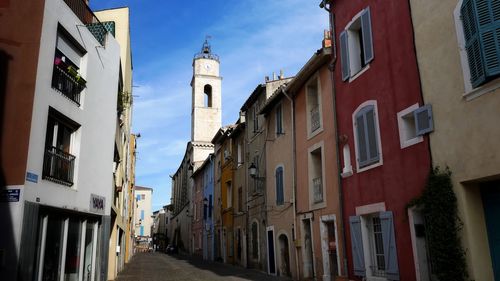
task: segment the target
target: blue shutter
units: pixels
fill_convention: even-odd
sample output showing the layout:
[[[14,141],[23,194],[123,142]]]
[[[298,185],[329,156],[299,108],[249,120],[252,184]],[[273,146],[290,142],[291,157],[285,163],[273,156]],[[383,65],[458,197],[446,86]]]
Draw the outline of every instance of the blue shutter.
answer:
[[[360,167],[366,166],[367,164],[368,157],[366,144],[365,123],[364,112],[365,111],[361,110],[356,114],[355,119],[355,123],[357,138],[357,147],[358,155],[357,153],[358,158],[357,160],[359,164]]]
[[[465,43],[469,64],[472,86],[476,87],[500,74],[500,5],[495,1],[473,0],[464,0],[461,9],[461,15],[465,39]]]
[[[342,31],[340,35],[340,48],[341,64],[342,80],[345,81],[350,77],[349,52],[348,54],[348,40],[347,31]]]
[[[380,218],[382,230],[383,243],[385,263],[386,267],[386,275],[389,280],[399,280],[399,273],[398,266],[397,251],[394,231],[393,218],[393,214],[392,211],[380,212]]]
[[[353,262],[354,274],[357,276],[366,276],[363,247],[363,242],[361,228],[361,216],[350,216],[349,218],[351,238],[352,253],[353,257]]]
[[[367,140],[368,161],[368,165],[369,164],[375,163],[379,161],[378,140],[377,134],[376,123],[375,112],[374,107],[375,106],[371,105],[366,107],[365,115],[366,127],[365,125]]]
[[[276,204],[278,205],[282,205],[284,202],[283,174],[283,169],[282,167],[278,167],[276,170]]]
[[[140,201],[141,197],[140,195],[137,195],[136,198],[137,201]]]
[[[144,220],[144,215],[145,217],[144,210],[141,210],[140,217],[141,215],[141,220]]]
[[[361,25],[363,42],[364,62],[366,64],[373,60],[374,54],[373,49],[373,45],[372,32],[371,23],[370,8],[368,7],[362,12],[361,19]]]
[[[140,226],[140,236],[144,236],[144,226]]]
[[[417,109],[413,112],[414,116],[416,131],[416,135],[419,136],[433,131],[434,127],[433,126],[433,121],[432,108],[430,104],[421,107]]]
[[[355,122],[358,146],[357,145],[358,153],[358,162],[360,167],[364,167],[377,162],[380,160],[380,155],[379,151],[377,126],[376,121],[375,112],[375,108],[373,105],[369,105],[359,110],[355,117]]]

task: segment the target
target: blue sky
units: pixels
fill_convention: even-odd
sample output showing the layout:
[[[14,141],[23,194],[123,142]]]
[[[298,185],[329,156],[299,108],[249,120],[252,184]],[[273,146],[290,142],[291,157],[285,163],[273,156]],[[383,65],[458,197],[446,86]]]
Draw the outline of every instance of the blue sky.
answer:
[[[222,124],[226,125],[236,122],[242,104],[258,84],[264,82],[264,77],[283,69],[286,76],[294,76],[320,46],[324,30],[328,28],[328,14],[317,6],[321,0],[287,0],[281,1],[265,0],[213,0],[209,1],[193,0],[189,1],[169,0],[91,0],[91,7],[95,10],[125,6],[129,6],[131,14],[131,38],[133,61],[134,106],[133,119],[133,133],[139,133],[136,173],[136,184],[153,188],[153,210],[170,203],[171,183],[169,175],[174,173],[178,167],[190,137],[190,125],[192,60],[195,53],[199,52],[206,35],[211,35],[212,51],[220,57],[220,70],[222,78]]]

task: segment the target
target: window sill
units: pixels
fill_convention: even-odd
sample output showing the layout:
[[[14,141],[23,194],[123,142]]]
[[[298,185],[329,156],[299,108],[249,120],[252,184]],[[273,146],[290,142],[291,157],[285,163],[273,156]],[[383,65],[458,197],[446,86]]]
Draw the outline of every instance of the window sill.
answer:
[[[470,101],[483,95],[491,92],[499,88],[500,88],[500,79],[498,78],[485,84],[484,85],[474,89],[466,89],[466,91],[462,96],[466,101]]]
[[[372,164],[368,166],[362,167],[364,168],[359,168],[359,167],[358,165],[357,172],[358,173],[359,173],[375,168],[383,165],[383,162],[381,158],[380,161],[376,163]]]
[[[367,64],[366,66],[361,69],[354,75],[349,78],[349,83],[353,82],[355,80],[370,68],[370,64]]]
[[[313,132],[309,133],[307,137],[307,140],[309,140],[313,138],[317,135],[321,133],[322,131],[323,133],[323,127],[321,122],[321,126]]]
[[[410,146],[417,144],[423,141],[423,137],[421,136],[419,136],[412,139],[410,139],[400,143],[401,150],[402,149],[403,149]]]
[[[343,178],[345,178],[349,177],[353,175],[353,171],[351,166],[349,169],[343,169],[343,173],[342,171],[341,176]]]

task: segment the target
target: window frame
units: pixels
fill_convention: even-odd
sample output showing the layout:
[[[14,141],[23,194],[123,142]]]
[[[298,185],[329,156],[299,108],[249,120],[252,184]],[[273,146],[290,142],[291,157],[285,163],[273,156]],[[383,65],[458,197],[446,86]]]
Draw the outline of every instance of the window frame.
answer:
[[[326,207],[327,197],[326,188],[325,165],[325,156],[324,141],[321,141],[313,145],[308,148],[308,182],[309,204],[309,209],[312,210],[321,208]],[[314,197],[314,179],[319,177],[313,176],[314,163],[312,154],[317,152],[318,150],[321,155],[321,160],[320,158],[321,166],[321,174],[319,178],[321,178],[322,190],[322,201],[315,202]]]
[[[370,68],[370,65],[374,58],[373,36],[373,32],[370,7],[368,6],[356,14],[340,33],[339,37],[339,41],[341,57],[341,73],[343,81],[352,82],[360,76]],[[358,58],[360,62],[355,63],[354,57]],[[367,50],[371,51],[371,56],[367,56]],[[369,49],[366,40],[369,36]],[[367,28],[369,26],[369,33],[365,33]],[[369,21],[365,22],[364,23],[364,19]],[[353,55],[359,53],[360,54],[355,56]],[[358,37],[361,33],[361,38]]]
[[[421,107],[416,103],[404,109],[397,113],[397,118],[399,134],[400,144],[401,149],[414,145],[423,141],[423,135],[417,135],[416,126],[413,112]],[[407,127],[405,118],[409,118],[413,119],[413,124],[414,134],[413,138],[408,136],[411,127]]]
[[[352,116],[353,133],[354,139],[354,147],[355,153],[356,169],[357,173],[359,173],[383,165],[383,159],[382,144],[381,139],[380,128],[378,116],[379,116],[378,111],[377,100],[368,100],[359,105],[353,113]],[[356,121],[357,114],[358,112],[368,106],[374,106],[374,117],[376,138],[379,155],[379,160],[371,164],[365,165],[367,166],[360,167],[359,158],[359,152],[357,128]]]
[[[278,137],[284,134],[283,113],[283,108],[282,103],[278,103],[275,108],[275,129],[276,137]]]
[[[305,85],[306,109],[307,127],[306,125],[307,133],[307,139],[309,140],[323,131],[323,125],[322,106],[321,83],[320,76],[318,71],[309,79]],[[309,89],[312,84],[316,84],[316,97],[317,105],[318,109],[319,127],[312,132],[312,121],[311,112],[314,108],[312,104],[312,98],[311,93]]]
[[[453,13],[455,24],[455,29],[457,37],[457,41],[461,65],[463,78],[464,88],[464,92],[462,96],[466,101],[470,101],[483,95],[491,92],[499,88],[500,88],[500,76],[475,88],[472,87],[471,76],[469,65],[469,60],[465,46],[466,41],[464,32],[463,27],[463,23],[461,15],[461,7],[463,3],[463,0],[459,0],[457,4]]]
[[[283,206],[285,203],[285,185],[284,181],[285,177],[284,172],[284,166],[282,165],[278,165],[275,169],[275,200],[276,206]],[[278,181],[279,172],[281,177]],[[281,198],[279,198],[280,196],[279,197],[280,192],[278,191],[281,191]]]

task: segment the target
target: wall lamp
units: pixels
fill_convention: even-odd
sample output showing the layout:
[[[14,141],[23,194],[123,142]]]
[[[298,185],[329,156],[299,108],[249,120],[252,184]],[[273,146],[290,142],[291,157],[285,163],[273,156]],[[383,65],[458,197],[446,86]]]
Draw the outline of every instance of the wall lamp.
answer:
[[[248,169],[249,171],[250,176],[254,179],[264,179],[264,177],[259,177],[258,174],[258,170],[255,164],[252,162]]]

